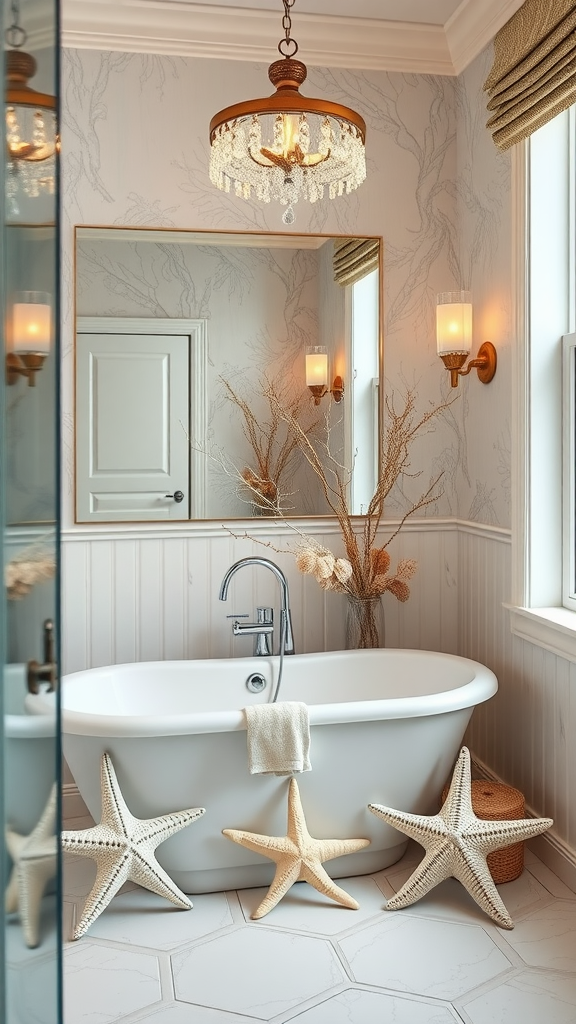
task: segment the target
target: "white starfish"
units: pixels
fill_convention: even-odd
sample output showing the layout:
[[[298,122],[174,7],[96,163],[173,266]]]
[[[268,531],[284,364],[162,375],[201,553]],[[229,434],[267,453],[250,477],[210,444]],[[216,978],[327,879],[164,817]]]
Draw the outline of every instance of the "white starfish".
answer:
[[[333,839],[319,840],[310,836],[306,825],[297,782],[293,777],[289,785],[287,835],[283,837],[272,837],[231,829],[224,829],[222,833],[237,843],[274,860],[277,865],[274,878],[264,899],[252,915],[252,919],[260,919],[273,909],[296,881],[305,880],[322,893],[351,909],[358,909],[357,901],[334,883],[322,866],[324,861],[358,851],[371,843],[369,839]]]
[[[500,926],[510,929],[515,926],[497,890],[486,862],[487,855],[493,851],[536,836],[552,826],[552,819],[483,820],[478,818],[472,810],[470,759],[469,748],[463,747],[457,760],[448,794],[439,814],[432,816],[415,815],[374,804],[367,805],[372,812],[421,844],[427,850],[424,859],[402,887],[387,903],[386,909],[395,910],[411,905],[449,876],[459,880],[482,909]]]
[[[86,830],[61,832],[61,843],[64,850],[94,859],[97,864],[96,880],[86,900],[82,916],[74,931],[73,938],[79,939],[108,905],[124,883],[130,880],[166,898],[182,909],[191,909],[192,903],[180,890],[156,860],[154,852],[158,845],[205,813],[205,808],[196,808],[170,813],[151,819],[138,819],[131,814],[122,796],[110,756],[105,752],[101,761],[102,814],[100,824]]]
[[[39,924],[42,900],[46,886],[49,880],[57,874],[57,841],[55,833],[56,817],[56,785],[51,790],[47,803],[38,823],[29,836],[23,836],[8,828],[6,830],[6,845],[13,862],[13,866],[5,896],[5,907],[7,914],[19,911],[25,942],[28,947],[33,948],[39,945]]]

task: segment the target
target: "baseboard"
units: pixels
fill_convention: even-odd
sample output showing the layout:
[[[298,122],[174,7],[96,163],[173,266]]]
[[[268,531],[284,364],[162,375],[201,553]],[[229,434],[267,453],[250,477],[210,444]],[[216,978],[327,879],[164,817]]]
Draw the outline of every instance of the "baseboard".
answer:
[[[528,841],[526,846],[570,889],[576,893],[576,851],[570,847],[557,835],[552,827],[547,832]],[[473,756],[473,773],[475,777],[501,783],[503,781],[480,760]],[[535,817],[539,816],[530,806],[526,804],[526,817]]]
[[[67,827],[74,819],[84,818],[90,814],[79,792],[75,782],[67,782],[62,785],[62,819],[63,825]]]

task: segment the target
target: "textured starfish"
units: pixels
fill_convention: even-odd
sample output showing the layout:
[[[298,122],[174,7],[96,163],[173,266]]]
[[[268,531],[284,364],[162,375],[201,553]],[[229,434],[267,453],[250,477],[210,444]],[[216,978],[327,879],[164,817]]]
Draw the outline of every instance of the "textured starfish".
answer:
[[[238,844],[272,859],[277,865],[274,878],[264,899],[252,915],[252,920],[261,918],[274,908],[294,883],[304,879],[320,892],[350,909],[358,909],[358,902],[334,883],[321,865],[325,861],[358,851],[371,843],[369,839],[333,839],[319,840],[310,836],[306,825],[297,782],[293,777],[289,785],[287,835],[283,837],[272,837],[231,829],[224,829],[222,833]]]
[[[454,877],[460,881],[481,908],[500,926],[510,929],[515,926],[497,890],[486,862],[487,855],[493,851],[533,837],[547,830],[553,823],[550,818],[487,821],[477,817],[472,810],[470,759],[469,748],[463,747],[457,760],[448,794],[439,814],[432,816],[416,815],[373,804],[368,805],[371,811],[422,845],[426,851],[424,859],[402,887],[387,903],[386,909],[395,910],[411,905],[448,877]]]
[[[94,859],[97,864],[96,880],[87,898],[81,918],[74,931],[73,938],[79,939],[108,905],[124,883],[130,880],[166,898],[180,908],[191,909],[192,903],[180,890],[156,860],[154,852],[158,845],[206,813],[202,807],[175,812],[149,819],[138,819],[131,814],[122,796],[110,756],[105,752],[101,761],[102,816],[100,824],[86,830],[61,832],[61,843],[64,850]]]
[[[13,866],[5,896],[5,908],[8,913],[19,911],[25,942],[28,947],[33,948],[39,945],[39,925],[42,900],[45,888],[49,880],[57,874],[57,841],[55,833],[56,817],[56,785],[51,790],[47,804],[38,823],[29,836],[23,836],[8,828],[6,832],[6,845],[13,862]]]

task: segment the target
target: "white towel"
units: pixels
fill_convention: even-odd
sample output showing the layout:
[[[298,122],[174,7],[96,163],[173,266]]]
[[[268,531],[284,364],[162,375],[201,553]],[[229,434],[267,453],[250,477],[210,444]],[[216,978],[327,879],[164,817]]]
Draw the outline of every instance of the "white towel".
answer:
[[[308,707],[305,703],[288,701],[269,704],[261,704],[248,706],[243,709],[246,716],[249,769],[251,774],[272,774],[280,776],[311,770],[311,764],[309,758],[310,736]]]

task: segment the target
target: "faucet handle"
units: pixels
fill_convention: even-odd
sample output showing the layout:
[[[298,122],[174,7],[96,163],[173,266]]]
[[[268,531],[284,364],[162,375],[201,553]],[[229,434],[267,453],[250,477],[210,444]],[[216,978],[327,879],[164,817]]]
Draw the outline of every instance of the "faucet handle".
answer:
[[[266,606],[264,607],[257,607],[256,611],[257,613],[257,624],[269,624],[273,623],[273,608]]]

